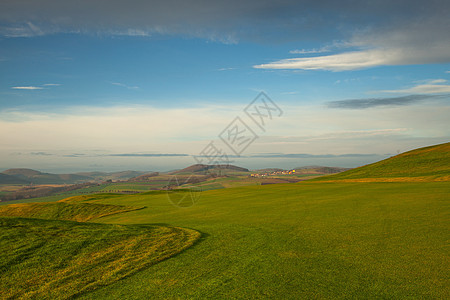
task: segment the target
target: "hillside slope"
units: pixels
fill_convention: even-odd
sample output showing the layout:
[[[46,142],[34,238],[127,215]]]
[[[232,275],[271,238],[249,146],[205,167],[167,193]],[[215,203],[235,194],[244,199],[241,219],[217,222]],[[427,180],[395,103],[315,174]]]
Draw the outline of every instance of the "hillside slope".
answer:
[[[57,184],[72,183],[83,182],[91,180],[92,178],[85,176],[74,174],[59,174],[45,173],[38,171],[30,169],[20,168],[13,169],[9,169],[2,172],[4,174],[18,178],[23,180],[29,182],[36,184]]]
[[[249,172],[249,170],[248,169],[232,165],[212,165],[197,164],[184,168],[184,169],[172,172],[171,174],[184,174],[188,173],[203,174],[219,172],[223,174],[229,173],[242,172]]]
[[[0,173],[0,184],[27,184],[30,182],[28,181],[11,175]]]
[[[406,152],[384,160],[337,174],[313,179],[313,181],[450,181],[450,143],[446,143],[437,145],[421,148]]]

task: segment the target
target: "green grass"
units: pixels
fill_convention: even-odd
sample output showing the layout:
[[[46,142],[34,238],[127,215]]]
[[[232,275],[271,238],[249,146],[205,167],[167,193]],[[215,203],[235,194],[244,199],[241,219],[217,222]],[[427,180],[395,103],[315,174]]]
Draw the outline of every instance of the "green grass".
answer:
[[[450,184],[446,182],[402,183],[313,183],[304,182],[297,184],[282,184],[266,186],[251,186],[203,192],[196,205],[188,208],[177,208],[170,204],[166,194],[148,193],[105,198],[96,202],[118,205],[146,206],[145,209],[105,217],[97,221],[115,224],[137,224],[162,223],[200,230],[205,238],[196,247],[182,253],[175,258],[152,266],[134,275],[85,295],[83,299],[100,299],[123,298],[131,299],[204,298],[286,298],[293,299],[316,298],[442,298],[449,298],[450,275],[449,245],[449,204]]]
[[[41,295],[60,298],[76,295],[83,299],[249,299],[261,298],[282,299],[450,299],[450,293],[450,181],[446,180],[450,165],[448,143],[430,148],[419,149],[369,166],[328,177],[355,180],[370,178],[394,178],[404,182],[323,182],[316,180],[292,184],[257,185],[205,191],[194,194],[198,197],[194,206],[181,208],[171,204],[169,197],[182,198],[193,194],[187,190],[155,191],[131,195],[102,194],[70,198],[56,203],[41,204],[43,212],[53,206],[59,214],[85,216],[84,210],[97,211],[96,217],[102,216],[100,206],[143,208],[94,219],[98,224],[22,219],[5,219],[15,222],[38,222],[34,231],[34,224],[6,223],[0,243],[1,263],[7,265],[11,258],[15,267],[5,272],[1,269],[0,287],[10,293],[19,291],[17,295],[28,297],[26,288],[46,289]],[[65,232],[70,235],[72,231],[63,229],[72,224],[79,226],[110,226],[130,231],[130,239],[140,234],[132,231],[147,225],[192,228],[203,234],[195,247],[180,253],[171,259],[143,266],[122,277],[115,277],[115,267],[121,264],[100,260],[98,265],[89,260],[96,251],[140,257],[141,252],[154,244],[138,241],[118,243],[124,247],[113,251],[107,250],[116,245],[117,240],[108,245],[96,244],[92,253],[89,242],[100,243],[100,236],[113,230],[105,227],[91,234],[82,235],[76,229],[73,237],[64,240]],[[76,253],[53,269],[67,268],[77,273],[75,266],[80,265],[81,272],[69,277],[45,268],[47,256],[58,262],[60,247]],[[98,284],[90,287],[90,274],[106,274],[107,279],[94,279]],[[180,247],[191,245],[198,235],[193,234]],[[77,206],[81,211],[65,210],[60,204]],[[234,181],[217,180],[210,183],[224,186]],[[137,247],[131,255],[126,247],[129,243]],[[44,275],[33,276],[44,265]],[[407,182],[406,178],[420,178],[420,182]],[[76,258],[79,252],[87,251],[85,258]],[[77,242],[77,236],[83,243],[70,246],[70,241]],[[36,208],[20,216],[27,216],[40,209]],[[165,239],[158,236],[153,242],[158,244]],[[78,294],[73,294],[86,286],[90,288]],[[112,261],[129,261],[114,257]],[[91,264],[95,272],[89,273]]]
[[[61,200],[66,198],[71,195],[62,194],[58,194],[60,195],[55,195],[51,196],[41,197],[26,199],[7,201],[0,202],[0,207],[3,206],[12,204],[29,203],[48,202],[53,202]],[[72,195],[76,195],[78,194],[74,194]]]
[[[0,299],[64,299],[82,295],[92,290],[115,282],[149,266],[176,254],[193,244],[199,235],[196,231],[178,228],[162,226],[129,226],[81,223],[78,222],[16,218],[0,218]]]
[[[317,181],[338,180],[345,180],[371,178],[399,178],[400,180],[417,179],[425,181],[436,180],[450,180],[450,143],[437,145],[413,150],[379,162],[333,175],[321,177],[316,179]]]
[[[121,213],[138,209],[142,209],[144,207],[137,207],[88,203],[80,203],[50,202],[45,202],[41,203],[35,203],[13,204],[0,207],[0,216],[35,218],[61,220],[69,220],[83,222],[113,214]]]
[[[152,189],[159,188],[167,185],[168,181],[166,180],[153,180],[155,181],[151,181],[143,183],[139,182],[133,183],[134,182],[126,183],[114,183],[109,185],[102,188],[102,191],[107,192],[116,191],[114,192],[131,191],[139,192],[148,191]]]

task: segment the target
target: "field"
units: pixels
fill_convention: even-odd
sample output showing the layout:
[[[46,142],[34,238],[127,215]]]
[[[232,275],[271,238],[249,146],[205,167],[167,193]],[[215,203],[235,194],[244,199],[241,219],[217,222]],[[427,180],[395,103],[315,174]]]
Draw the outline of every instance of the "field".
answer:
[[[385,169],[411,181],[392,182],[341,182],[342,173],[326,178],[287,184],[249,185],[198,191],[195,205],[185,208],[172,205],[169,197],[184,195],[191,197],[190,191],[180,190],[176,192],[152,191],[136,194],[99,194],[74,197],[60,201],[20,204],[0,207],[3,235],[0,246],[0,287],[3,295],[33,295],[37,298],[66,298],[72,295],[79,299],[245,299],[264,298],[303,299],[307,298],[334,299],[355,298],[374,299],[450,299],[450,232],[450,183],[435,176],[447,176],[444,169],[434,176],[421,166],[423,152],[417,152],[408,158],[416,172],[406,175],[404,170],[396,170],[385,161]],[[95,270],[113,270],[132,257],[139,260],[136,266],[125,263],[122,272],[105,272],[105,278],[90,279]],[[86,258],[99,251],[117,255],[93,264]],[[441,153],[425,163],[430,170],[445,161],[447,153]],[[126,232],[121,249],[111,250],[118,240],[116,228]],[[162,257],[160,251],[144,252],[154,245],[177,245],[161,252],[168,254]],[[365,166],[360,178],[377,178],[368,171],[378,165]],[[144,242],[129,242],[143,234],[155,234]],[[416,175],[429,178],[416,183]],[[166,244],[166,234],[176,240]],[[43,274],[39,273],[42,265],[46,266]],[[137,248],[125,249],[129,243]],[[209,183],[226,184],[223,180]],[[390,159],[394,163],[402,156]]]
[[[105,199],[103,203],[135,205],[144,205],[149,208],[103,218],[101,222],[115,224],[164,223],[199,230],[206,237],[201,243],[172,259],[153,266],[135,275],[85,296],[103,299],[124,297],[133,299],[154,298],[249,298],[262,297],[299,299],[304,298],[343,298],[347,297],[370,298],[449,298],[449,215],[448,198],[450,187],[449,183],[306,183],[247,187],[204,192],[196,205],[186,209],[170,206],[165,195],[129,195],[109,200]]]

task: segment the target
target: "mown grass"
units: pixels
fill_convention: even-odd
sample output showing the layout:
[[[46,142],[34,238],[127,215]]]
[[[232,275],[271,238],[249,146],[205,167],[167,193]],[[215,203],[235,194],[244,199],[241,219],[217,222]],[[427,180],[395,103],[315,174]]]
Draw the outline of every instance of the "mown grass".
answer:
[[[167,195],[154,193],[119,196],[95,202],[120,205],[147,206],[144,209],[106,217],[98,220],[105,223],[125,224],[165,223],[198,230],[204,234],[204,240],[191,250],[181,253],[175,259],[164,261],[125,279],[82,296],[83,299],[161,299],[188,298],[231,299],[278,298],[289,299],[322,298],[328,299],[345,298],[387,298],[391,299],[412,298],[448,299],[450,282],[449,235],[449,204],[450,184],[445,182],[401,183],[313,183],[304,182],[296,184],[281,184],[266,186],[251,186],[202,192],[195,205],[187,208],[178,208],[169,203]]]
[[[162,226],[130,226],[84,223],[64,221],[0,217],[0,298],[5,299],[61,299],[72,298],[117,281],[160,261],[176,254],[193,244],[199,237],[199,233],[193,230]]]
[[[77,203],[77,204],[61,202],[51,202],[35,203],[13,204],[0,207],[0,216],[21,217],[47,219],[62,220],[71,220],[81,222],[85,222],[93,219],[102,217],[113,214],[121,213],[143,208],[144,207],[136,207],[87,203]]]

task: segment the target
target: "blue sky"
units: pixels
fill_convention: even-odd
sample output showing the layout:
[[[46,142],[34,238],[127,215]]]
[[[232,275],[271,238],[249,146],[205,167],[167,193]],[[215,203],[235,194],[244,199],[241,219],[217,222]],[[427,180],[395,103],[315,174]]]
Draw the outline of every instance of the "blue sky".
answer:
[[[191,156],[199,154],[211,140],[229,154],[233,152],[217,137],[237,115],[251,125],[243,110],[262,90],[283,110],[282,116],[273,118],[264,130],[254,129],[259,138],[247,148],[241,157],[233,157],[234,163],[250,168],[277,167],[290,168],[304,165],[359,166],[417,147],[449,141],[450,45],[449,4],[445,1],[393,1],[362,2],[344,1],[337,5],[331,1],[219,1],[213,3],[201,1],[111,1],[105,10],[105,1],[80,1],[73,3],[49,0],[34,1],[10,0],[0,3],[0,168],[29,167],[47,171],[62,172],[89,170],[168,170],[196,163]]]

